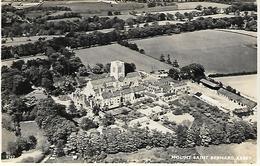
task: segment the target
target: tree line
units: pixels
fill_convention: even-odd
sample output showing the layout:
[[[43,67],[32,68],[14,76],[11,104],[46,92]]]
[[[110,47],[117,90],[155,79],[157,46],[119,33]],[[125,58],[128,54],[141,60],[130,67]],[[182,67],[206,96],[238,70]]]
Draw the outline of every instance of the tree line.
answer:
[[[33,43],[15,46],[6,47],[2,46],[2,59],[6,59],[15,57],[15,54],[25,56],[34,55],[34,54],[43,52],[43,49],[46,49],[44,45],[49,45],[55,48],[65,47],[68,46],[72,48],[76,48],[80,47],[87,48],[92,46],[101,45],[105,45],[109,44],[113,42],[120,41],[128,39],[134,39],[151,37],[159,35],[172,34],[177,34],[183,32],[188,32],[207,29],[224,28],[228,28],[232,25],[237,25],[240,29],[244,29],[244,20],[246,19],[253,24],[247,24],[247,26],[251,26],[256,27],[256,21],[252,20],[252,18],[246,17],[233,17],[231,18],[199,18],[195,20],[181,24],[180,23],[174,24],[160,25],[156,25],[148,26],[140,28],[140,27],[129,29],[127,32],[123,31],[115,30],[110,32],[104,33],[97,31],[89,34],[85,34],[73,32],[68,33],[65,37],[61,37],[55,38],[51,40],[45,41],[40,41]]]

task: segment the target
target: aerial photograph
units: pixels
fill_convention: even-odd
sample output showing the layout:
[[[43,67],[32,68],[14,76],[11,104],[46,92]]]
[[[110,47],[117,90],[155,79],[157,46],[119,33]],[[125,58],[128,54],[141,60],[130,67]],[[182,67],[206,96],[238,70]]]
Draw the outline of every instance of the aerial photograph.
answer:
[[[257,158],[257,27],[257,0],[1,0],[1,163],[121,163],[210,164],[257,164]]]

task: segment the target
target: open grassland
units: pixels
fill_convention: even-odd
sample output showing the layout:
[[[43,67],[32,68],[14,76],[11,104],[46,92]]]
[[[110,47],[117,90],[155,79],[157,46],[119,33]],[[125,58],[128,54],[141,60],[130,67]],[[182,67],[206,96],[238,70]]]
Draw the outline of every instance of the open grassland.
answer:
[[[103,2],[85,1],[56,1],[52,2],[48,1],[43,3],[43,6],[53,6],[55,5],[60,6],[64,6],[69,7],[71,8],[73,12],[78,12],[84,15],[85,14],[90,14],[107,15],[107,11],[129,11],[139,9],[144,7],[144,4],[137,3],[133,2],[125,3],[111,4]]]
[[[234,76],[224,77],[214,78],[215,80],[220,81],[225,85],[228,85],[236,89],[242,93],[240,94],[242,94],[251,98],[255,100],[257,99],[257,75],[255,74],[256,75],[252,75]]]
[[[119,60],[130,63],[135,63],[136,66],[138,70],[143,70],[149,72],[153,70],[164,69],[169,69],[172,67],[168,65],[150,57],[144,55],[125,47],[121,46],[117,44],[111,44],[113,45],[102,46],[85,49],[75,50],[76,56],[80,57],[81,61],[86,65],[90,64],[91,65],[95,65],[93,64],[100,63],[105,64],[115,60]]]
[[[208,164],[212,163],[217,164],[255,164],[256,160],[256,141],[250,140],[251,141],[247,141],[240,144],[229,144],[215,145],[211,145],[208,147],[196,147],[197,152],[202,156],[209,156],[208,159],[203,160]],[[212,157],[216,157],[218,156],[227,157],[229,156],[235,158],[233,159],[222,159],[210,158]]]
[[[6,40],[6,43],[2,43],[2,46],[15,46],[23,44],[32,43],[33,43],[39,40],[39,38],[45,38],[45,40],[49,40],[54,38],[55,37],[61,37],[58,35],[41,35],[39,36],[22,37],[14,37],[12,41],[10,38],[2,38],[3,41],[3,39]]]
[[[6,152],[7,151],[8,143],[11,142],[15,142],[16,138],[17,138],[14,133],[14,132],[9,131],[4,128],[3,127],[1,131],[2,133],[2,152]]]
[[[170,36],[164,36],[132,41],[137,44],[140,49],[144,49],[147,55],[149,55],[155,58],[160,59],[161,54],[164,54],[166,58],[169,53],[171,56],[171,60],[177,59],[180,65],[183,66],[193,63],[198,63],[202,64],[205,68],[207,73],[230,73],[246,71],[255,71],[257,66],[257,50],[255,47],[257,41],[256,38],[240,34],[223,32],[214,30],[202,30],[204,31],[189,32],[187,33],[177,34]]]
[[[1,61],[1,66],[5,66],[10,67],[13,63],[13,62],[21,60],[24,60],[25,64],[28,60],[38,59],[38,58],[42,59],[46,59],[49,57],[42,55],[35,55],[37,56],[23,57],[22,57],[19,59],[4,60]]]
[[[178,4],[178,9],[181,10],[195,9],[196,6],[201,5],[204,7],[208,7],[210,6],[212,7],[225,8],[229,7],[230,5],[218,3],[208,2],[188,2],[184,3],[178,3],[177,6]]]

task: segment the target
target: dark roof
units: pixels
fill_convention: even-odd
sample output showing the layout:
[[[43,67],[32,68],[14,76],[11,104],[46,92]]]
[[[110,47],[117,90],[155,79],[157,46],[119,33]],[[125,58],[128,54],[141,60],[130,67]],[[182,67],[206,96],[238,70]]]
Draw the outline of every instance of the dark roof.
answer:
[[[168,93],[164,94],[164,97],[166,97],[174,95],[176,93]]]
[[[235,100],[240,103],[241,103],[249,107],[250,108],[254,108],[257,104],[257,103],[253,101],[242,96],[240,96],[229,91],[223,88],[221,88],[218,90],[218,94],[219,93],[226,96],[231,99]]]
[[[200,97],[202,94],[203,93],[197,92],[193,95]]]
[[[126,78],[132,78],[137,77],[141,77],[139,73],[137,72],[130,72],[132,73],[128,73],[126,76]]]
[[[128,94],[133,93],[132,89],[128,88],[126,89],[121,90],[121,93],[124,94]]]
[[[205,79],[201,79],[200,82],[209,86],[213,88],[215,88],[219,87],[219,85],[210,81]]]

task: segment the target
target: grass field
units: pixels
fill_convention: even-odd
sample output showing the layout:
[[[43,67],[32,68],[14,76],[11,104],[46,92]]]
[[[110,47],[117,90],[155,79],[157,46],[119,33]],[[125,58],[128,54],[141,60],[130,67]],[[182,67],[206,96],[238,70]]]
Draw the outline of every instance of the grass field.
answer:
[[[75,50],[76,56],[80,57],[80,58],[85,65],[91,64],[92,65],[99,63],[105,64],[115,60],[119,60],[130,63],[135,63],[138,70],[143,70],[149,72],[153,70],[164,69],[169,69],[172,67],[168,65],[150,57],[148,57],[130,49],[119,45],[117,44],[111,44],[113,45],[102,46],[85,49]]]
[[[49,40],[54,38],[55,37],[61,37],[58,35],[42,35],[40,36],[21,37],[15,37],[14,36],[13,41],[9,38],[1,38],[6,40],[6,43],[2,43],[2,46],[14,46],[24,44],[30,43],[34,43],[34,42],[38,41],[39,38],[47,38],[44,40]]]
[[[208,147],[196,147],[196,149],[201,156],[209,156],[208,159],[204,160],[205,162],[206,163],[211,164],[209,163],[220,164],[246,164],[252,164],[256,162],[256,141],[250,140],[251,141],[247,141],[240,144],[228,144],[216,145],[212,145]],[[234,159],[226,160],[227,159],[218,160],[215,158],[211,158],[212,155],[213,157],[220,156],[229,156],[234,157]],[[242,156],[245,159],[241,160]],[[238,156],[241,159],[237,159]]]
[[[257,86],[257,76],[256,74],[254,75],[250,75],[236,76],[224,77],[214,78],[215,80],[220,81],[225,85],[229,85],[234,88],[236,89],[246,96],[247,96],[256,100],[257,98],[257,90],[256,92]]]
[[[35,55],[37,56],[27,57],[21,57],[20,59],[16,59],[6,60],[1,61],[1,66],[6,66],[10,67],[13,63],[14,61],[23,60],[24,60],[25,64],[28,60],[38,59],[38,58],[42,59],[46,59],[49,57],[41,55]]]
[[[140,49],[145,49],[146,54],[158,59],[160,58],[161,54],[167,55],[170,54],[172,59],[177,59],[180,65],[183,66],[192,63],[199,63],[203,65],[206,69],[206,73],[229,73],[247,71],[255,71],[257,66],[257,49],[255,48],[256,42],[256,38],[244,35],[219,31],[211,30],[202,30],[204,31],[189,32],[187,33],[177,34],[170,36],[163,36],[152,38],[132,41],[138,45]]]
[[[25,121],[27,122],[22,122],[20,123],[21,133],[22,137],[29,137],[31,135],[35,136],[37,139],[37,148],[41,148],[42,143],[43,144],[46,139],[46,137],[45,137],[43,132],[38,126],[35,121]]]
[[[227,8],[229,5],[230,7],[230,5],[218,3],[206,2],[187,2],[185,3],[178,3],[178,9],[181,10],[195,9],[196,6],[201,5],[204,7],[209,7],[209,6],[221,8]]]
[[[56,1],[52,2],[48,1],[43,3],[43,6],[52,6],[56,5],[61,6],[66,6],[71,8],[73,12],[78,12],[84,15],[85,14],[92,14],[103,15],[107,15],[107,11],[129,11],[142,8],[145,6],[143,4],[132,2],[134,3],[125,3],[111,4],[102,2],[88,1]]]
[[[16,138],[17,138],[14,133],[14,132],[9,131],[4,128],[2,128],[2,141],[1,139],[2,143],[2,152],[7,151],[8,143],[11,142],[15,142]]]

